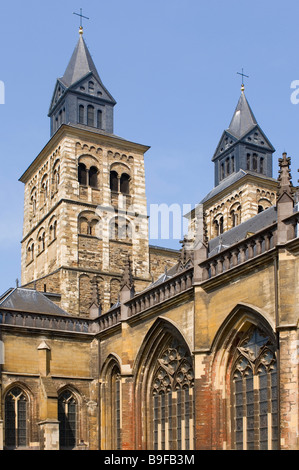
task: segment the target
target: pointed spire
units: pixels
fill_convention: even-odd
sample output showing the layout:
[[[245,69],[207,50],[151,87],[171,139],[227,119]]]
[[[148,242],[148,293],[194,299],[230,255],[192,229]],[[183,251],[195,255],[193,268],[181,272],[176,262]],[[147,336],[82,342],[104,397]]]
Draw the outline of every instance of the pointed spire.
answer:
[[[252,128],[257,124],[257,122],[248,102],[245,96],[244,90],[244,86],[242,83],[241,90],[241,94],[236,108],[229,127],[228,130],[231,134],[239,139],[244,135]]]
[[[279,167],[280,167],[278,180],[279,184],[278,193],[278,197],[280,197],[285,193],[292,197],[292,191],[291,172],[290,168],[291,158],[287,157],[287,153],[285,151],[282,155],[282,158],[279,158],[278,163],[279,161]]]
[[[68,87],[69,87],[92,71],[101,84],[101,80],[98,73],[95,65],[85,42],[83,38],[83,27],[80,27],[79,32],[79,39],[63,76],[60,80]]]

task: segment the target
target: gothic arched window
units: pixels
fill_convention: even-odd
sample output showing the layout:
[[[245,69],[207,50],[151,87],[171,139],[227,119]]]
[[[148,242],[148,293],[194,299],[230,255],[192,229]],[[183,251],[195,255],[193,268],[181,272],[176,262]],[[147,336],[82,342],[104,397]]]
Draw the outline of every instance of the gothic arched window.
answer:
[[[278,400],[276,353],[276,349],[273,343],[269,337],[256,327],[253,327],[239,344],[237,351],[237,357],[234,363],[232,374],[232,379],[233,443],[236,450],[274,450],[278,448]]]
[[[77,422],[77,402],[73,394],[69,391],[65,391],[58,397],[58,419],[60,423],[59,426],[59,436],[60,448],[66,448],[71,449],[76,446]]]
[[[189,450],[194,448],[194,410],[193,399],[194,373],[191,358],[184,347],[183,347],[174,339],[168,348],[166,348],[159,357],[156,364],[156,369],[154,373],[151,388],[152,432],[153,450]]]
[[[28,399],[23,390],[19,387],[15,387],[7,393],[5,400],[5,445],[12,448],[25,447],[27,444],[27,435],[28,431],[27,427],[28,415]]]

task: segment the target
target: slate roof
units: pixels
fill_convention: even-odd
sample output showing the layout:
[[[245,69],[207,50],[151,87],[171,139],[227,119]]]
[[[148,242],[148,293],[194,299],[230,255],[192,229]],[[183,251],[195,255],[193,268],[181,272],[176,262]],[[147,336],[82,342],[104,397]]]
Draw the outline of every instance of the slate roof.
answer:
[[[236,108],[229,127],[228,132],[239,139],[243,136],[252,128],[258,124],[248,102],[243,91],[242,91]]]
[[[247,175],[251,175],[257,177],[258,177],[272,181],[278,181],[273,178],[253,172],[254,171],[240,169],[239,171],[230,175],[223,180],[215,187],[201,200],[200,204],[202,204],[218,194],[227,188]]]
[[[86,75],[91,72],[93,73],[100,83],[102,83],[92,58],[84,40],[81,34],[79,39],[63,76],[60,80],[68,87],[75,83]]]
[[[11,309],[25,312],[36,313],[52,314],[65,315],[69,314],[63,310],[41,293],[36,291],[37,290],[22,288],[16,288],[11,290],[0,298],[0,309]]]
[[[221,235],[209,241],[208,245],[209,251],[209,257],[213,256],[228,247],[246,238],[247,234],[252,234],[256,233],[265,228],[277,222],[277,211],[275,205],[269,208],[253,217],[239,225],[225,232]]]

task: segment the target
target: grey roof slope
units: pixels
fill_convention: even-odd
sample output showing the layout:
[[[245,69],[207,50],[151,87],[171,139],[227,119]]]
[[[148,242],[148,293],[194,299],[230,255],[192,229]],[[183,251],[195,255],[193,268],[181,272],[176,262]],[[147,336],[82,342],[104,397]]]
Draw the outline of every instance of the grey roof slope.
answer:
[[[100,83],[102,83],[99,75],[97,71],[96,67],[90,54],[82,35],[80,35],[79,39],[63,76],[60,80],[68,87],[69,87],[76,82],[91,72],[93,73]]]
[[[37,290],[22,288],[14,288],[8,295],[4,296],[4,298],[0,303],[0,309],[11,309],[25,312],[40,313],[49,314],[68,315],[68,313],[63,310],[41,293],[36,291]]]
[[[244,135],[252,128],[258,124],[248,102],[243,91],[242,91],[236,108],[230,124],[228,130],[228,132],[239,139]]]
[[[218,253],[224,249],[246,238],[248,233],[256,233],[266,227],[276,223],[277,219],[277,211],[275,206],[273,206],[235,227],[225,232],[221,235],[209,241],[208,245],[209,249],[209,257],[210,257]]]
[[[204,203],[224,190],[247,175],[251,175],[272,181],[278,181],[274,179],[276,178],[270,178],[270,177],[253,172],[254,171],[240,169],[239,171],[228,176],[215,187],[201,200],[200,204]]]

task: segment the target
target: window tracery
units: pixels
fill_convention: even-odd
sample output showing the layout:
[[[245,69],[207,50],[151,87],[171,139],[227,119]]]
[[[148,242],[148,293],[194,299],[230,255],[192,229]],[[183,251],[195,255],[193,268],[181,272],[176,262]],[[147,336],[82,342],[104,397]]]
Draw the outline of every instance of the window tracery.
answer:
[[[60,422],[59,431],[59,436],[60,448],[74,448],[76,444],[77,424],[77,401],[73,394],[68,390],[66,390],[59,396],[58,401],[58,418]]]
[[[252,328],[247,336],[237,348],[238,357],[236,359],[232,374],[233,382],[233,402],[234,442],[235,448],[239,450],[244,449],[250,450],[257,449],[277,449],[278,445],[278,426],[277,377],[276,354],[275,346],[269,337],[257,328]]]
[[[151,388],[152,402],[152,424],[153,446],[154,450],[163,450],[167,449],[178,450],[187,450],[193,448],[193,438],[194,434],[193,429],[194,422],[193,417],[194,410],[193,401],[194,373],[191,358],[188,354],[186,349],[173,340],[172,344],[165,350],[157,360],[156,370],[154,374]]]
[[[15,448],[27,446],[27,436],[28,398],[24,391],[19,387],[13,387],[7,394],[5,398],[5,442],[6,446]]]

